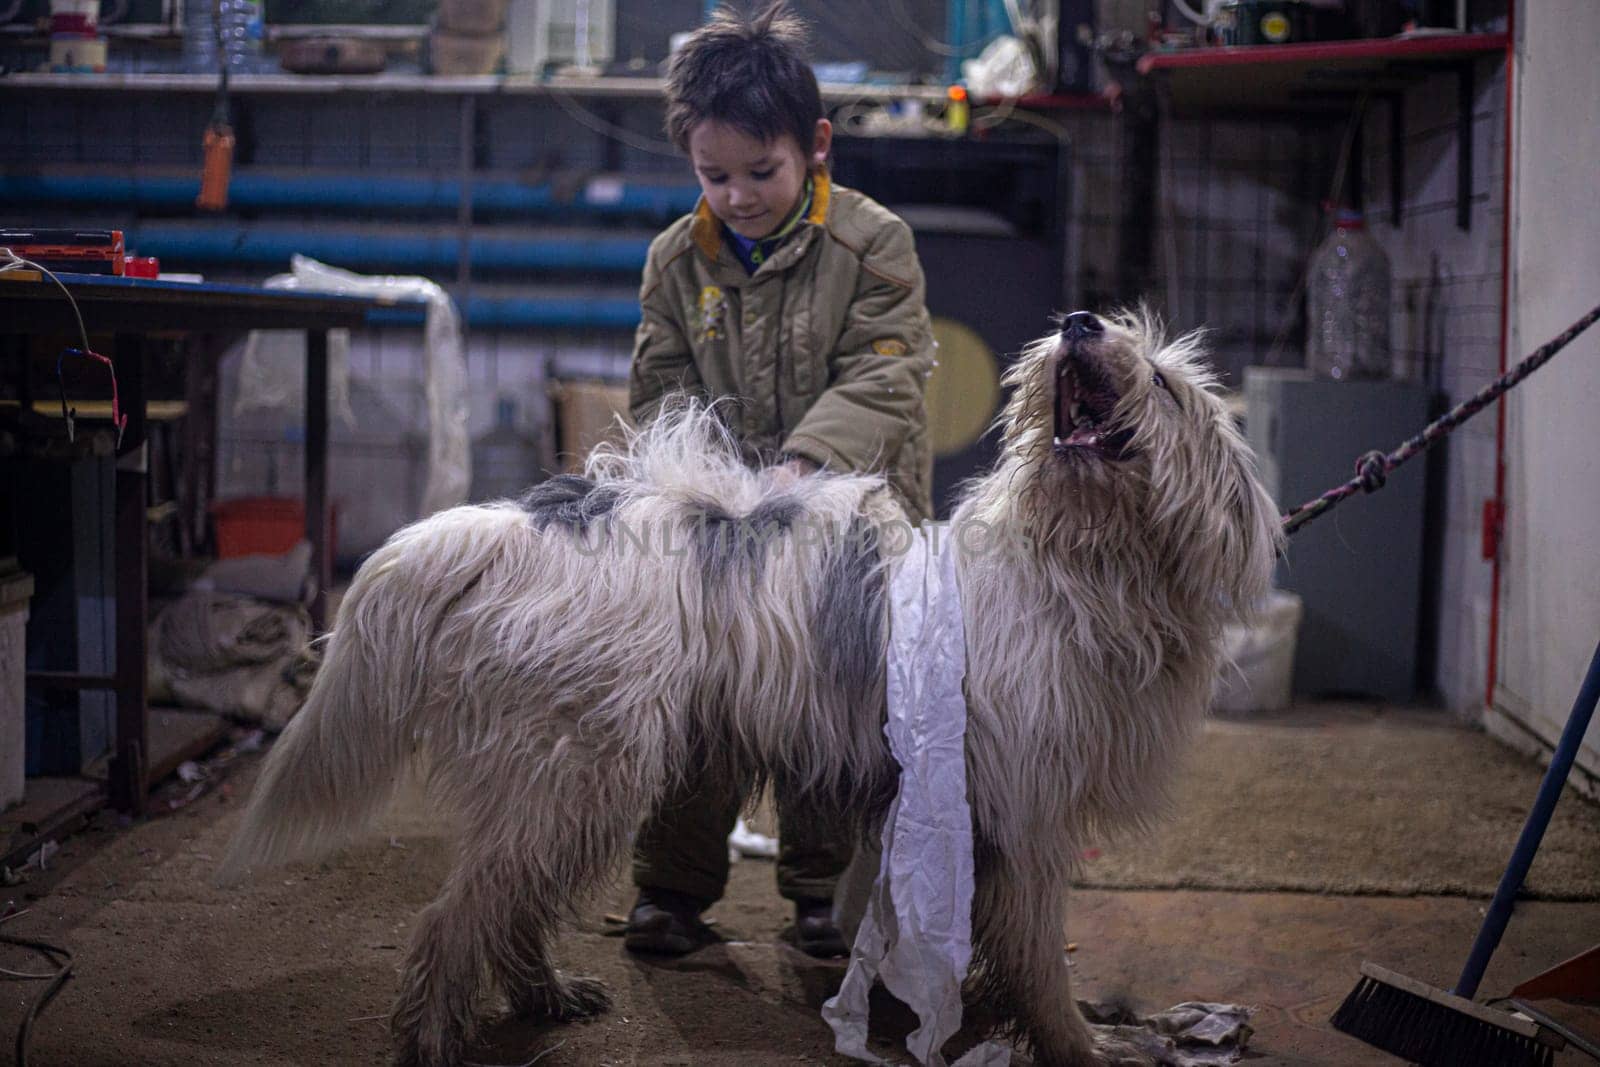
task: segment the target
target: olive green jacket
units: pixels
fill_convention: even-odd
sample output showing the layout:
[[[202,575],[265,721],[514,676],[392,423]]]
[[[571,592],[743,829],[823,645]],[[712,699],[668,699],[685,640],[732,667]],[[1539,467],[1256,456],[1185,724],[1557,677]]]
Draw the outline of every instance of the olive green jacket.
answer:
[[[651,245],[641,288],[642,321],[637,331],[630,377],[630,408],[636,424],[655,416],[667,394],[679,389],[709,400],[736,398],[716,409],[753,464],[800,456],[832,470],[884,472],[914,521],[931,515],[931,457],[924,404],[925,381],[932,368],[933,344],[921,270],[908,225],[867,196],[830,183],[825,171],[815,174],[811,211],[799,227],[748,276],[733,249],[725,247],[720,224],[705,203],[660,234]]]

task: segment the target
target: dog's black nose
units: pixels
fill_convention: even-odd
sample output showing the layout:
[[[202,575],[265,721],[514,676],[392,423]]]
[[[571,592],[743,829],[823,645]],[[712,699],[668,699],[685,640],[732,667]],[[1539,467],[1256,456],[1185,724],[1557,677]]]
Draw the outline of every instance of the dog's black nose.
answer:
[[[1077,311],[1068,315],[1063,322],[1061,332],[1066,338],[1075,339],[1104,333],[1104,326],[1095,315],[1086,311]]]

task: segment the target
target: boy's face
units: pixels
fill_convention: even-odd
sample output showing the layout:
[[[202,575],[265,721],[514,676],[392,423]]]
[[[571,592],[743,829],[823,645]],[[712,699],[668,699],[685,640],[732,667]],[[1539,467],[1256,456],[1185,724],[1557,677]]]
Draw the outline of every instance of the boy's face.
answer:
[[[765,142],[717,120],[703,120],[689,133],[688,144],[690,159],[704,196],[712,212],[734,232],[748,239],[764,238],[780,228],[796,206],[811,166],[825,161],[831,140],[831,124],[825,118],[818,121],[813,143],[804,152],[790,133]]]

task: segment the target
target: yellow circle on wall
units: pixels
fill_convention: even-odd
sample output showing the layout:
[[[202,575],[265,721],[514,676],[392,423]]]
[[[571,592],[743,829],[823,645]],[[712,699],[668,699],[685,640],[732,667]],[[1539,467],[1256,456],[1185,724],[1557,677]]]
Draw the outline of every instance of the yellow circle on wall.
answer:
[[[1291,30],[1290,20],[1282,14],[1274,12],[1264,16],[1260,23],[1263,36],[1271,43],[1282,43],[1289,38]]]
[[[935,455],[941,457],[956,454],[973,445],[990,425],[997,412],[1001,396],[999,367],[993,352],[976,332],[956,320],[937,317],[932,320],[933,335],[938,345],[935,355],[936,363],[926,389],[926,404],[931,442]]]

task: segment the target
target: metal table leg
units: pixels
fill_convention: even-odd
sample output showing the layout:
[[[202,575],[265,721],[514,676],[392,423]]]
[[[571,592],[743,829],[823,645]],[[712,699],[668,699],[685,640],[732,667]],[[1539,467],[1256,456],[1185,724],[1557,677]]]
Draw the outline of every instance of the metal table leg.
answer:
[[[143,342],[138,334],[116,334],[115,359],[120,401],[128,419],[116,462],[115,482],[116,658],[116,748],[110,767],[110,798],[114,806],[135,816],[144,812],[147,786],[147,584],[148,552],[146,518],[147,449]]]
[[[328,393],[327,330],[307,330],[305,466],[304,483],[306,535],[312,546],[312,574],[316,582],[316,592],[311,607],[313,631],[320,633],[326,630],[327,593],[332,581],[331,547],[328,542],[329,533],[326,464],[329,422],[328,413]]]

